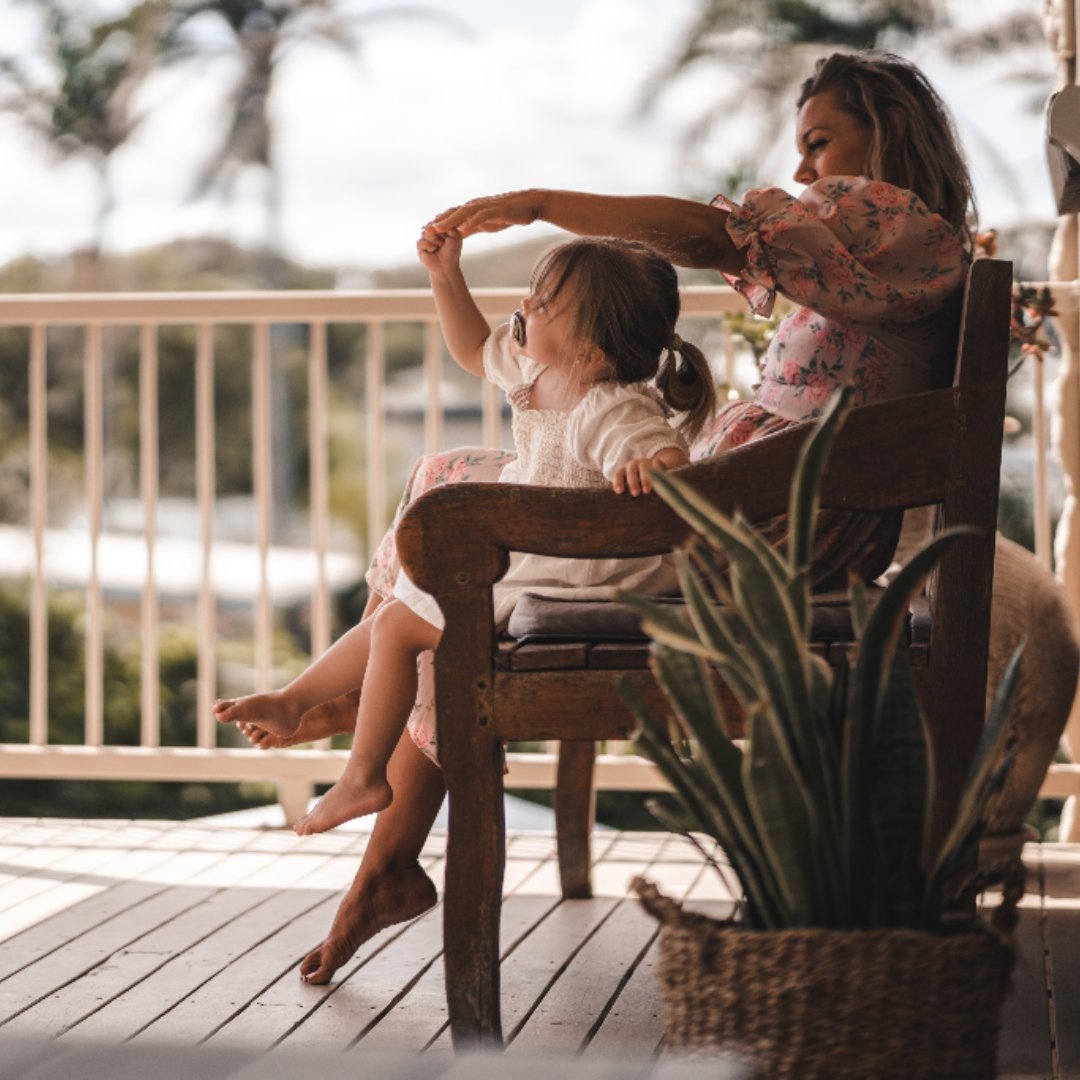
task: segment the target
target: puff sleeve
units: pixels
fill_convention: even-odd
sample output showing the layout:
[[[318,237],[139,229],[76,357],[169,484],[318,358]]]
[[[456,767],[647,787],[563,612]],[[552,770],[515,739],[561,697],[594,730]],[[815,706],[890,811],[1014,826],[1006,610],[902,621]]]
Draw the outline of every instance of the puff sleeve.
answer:
[[[669,421],[663,406],[645,387],[603,383],[593,389],[575,411],[569,437],[581,465],[602,473],[608,481],[612,481],[617,470],[633,459],[651,457],[665,448],[674,447],[687,451],[686,442]]]
[[[509,391],[518,386],[532,382],[543,369],[543,366],[524,353],[512,338],[509,324],[503,324],[496,328],[489,336],[484,346],[483,355],[484,374],[487,379],[504,391]]]
[[[858,322],[913,321],[937,310],[962,281],[965,261],[961,235],[940,216],[931,212],[916,194],[886,183],[853,176],[818,180],[796,198],[777,188],[748,191],[741,206],[719,195],[712,204],[729,211],[727,230],[737,247],[746,251],[746,265],[741,275],[727,278],[759,314],[770,314],[777,291],[798,304],[828,317]]]

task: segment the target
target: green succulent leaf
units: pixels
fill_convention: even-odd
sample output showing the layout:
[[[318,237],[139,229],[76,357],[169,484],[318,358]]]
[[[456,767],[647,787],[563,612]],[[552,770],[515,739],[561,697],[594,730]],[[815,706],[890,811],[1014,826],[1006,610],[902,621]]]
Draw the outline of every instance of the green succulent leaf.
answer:
[[[790,754],[775,717],[766,713],[754,717],[748,723],[749,747],[743,763],[744,784],[755,827],[780,886],[788,926],[817,925],[824,916],[826,891],[819,880],[818,839],[819,824],[811,795],[802,773]]]
[[[877,719],[871,754],[871,818],[874,832],[876,880],[872,889],[875,914],[872,925],[915,926],[919,920],[925,887],[924,849],[930,810],[929,738],[924,718],[918,703],[907,648],[902,641],[896,652],[892,671]]]
[[[829,452],[836,434],[850,410],[854,392],[853,387],[845,386],[834,394],[801,449],[791,489],[789,509],[788,562],[792,574],[806,567],[810,561],[820,482]]]
[[[849,589],[850,607],[854,633],[856,640],[861,639],[865,629],[869,614],[867,595],[864,584],[858,577],[853,575],[849,582]]]
[[[638,720],[640,726],[634,737],[635,746],[654,762],[671,785],[678,800],[692,819],[699,823],[701,829],[716,839],[727,854],[746,893],[747,900],[745,911],[749,926],[757,928],[773,928],[783,925],[783,914],[778,903],[776,885],[772,883],[770,868],[755,852],[756,845],[732,823],[728,793],[710,788],[695,760],[680,756],[674,749],[665,723],[653,715],[627,681],[621,679],[617,685],[618,692]]]
[[[708,659],[718,658],[709,647],[697,635],[692,624],[684,614],[669,605],[660,604],[632,592],[619,590],[616,595],[619,601],[642,616],[641,629],[654,640]]]
[[[760,675],[731,626],[733,611],[722,613],[705,590],[688,557],[680,553],[677,568],[680,589],[686,602],[691,622],[701,641],[708,647],[711,660],[716,663],[729,687],[746,710],[755,708],[760,699]]]
[[[1012,761],[1011,756],[1004,755],[1004,747],[1008,734],[1008,722],[1017,683],[1024,646],[1023,642],[1014,652],[998,686],[986,721],[969,768],[953,823],[943,842],[931,874],[933,892],[938,895],[949,880],[973,854],[973,846],[981,832],[987,802],[1003,785]]]
[[[868,618],[858,649],[851,681],[843,751],[845,844],[847,870],[852,892],[853,916],[858,926],[869,923],[873,899],[865,869],[873,860],[871,783],[874,734],[893,665],[897,644],[906,624],[911,602],[942,555],[960,538],[971,533],[970,529],[952,529],[939,535],[911,559],[883,593]]]

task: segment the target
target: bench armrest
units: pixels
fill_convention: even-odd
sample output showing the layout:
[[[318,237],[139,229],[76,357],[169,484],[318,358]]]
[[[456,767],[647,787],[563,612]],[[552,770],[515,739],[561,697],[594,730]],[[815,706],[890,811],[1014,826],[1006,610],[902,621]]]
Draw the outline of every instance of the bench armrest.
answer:
[[[656,495],[631,497],[608,490],[552,488],[500,483],[449,484],[423,494],[404,515],[397,529],[397,547],[404,567],[417,586],[433,594],[461,587],[491,584],[505,573],[511,551],[575,558],[614,558],[653,555],[668,551],[688,536],[688,526]],[[822,506],[872,512],[928,504],[942,498],[953,423],[954,390],[940,390],[855,409],[838,434],[822,486]],[[720,508],[759,521],[786,511],[791,479],[809,423],[752,442],[708,461],[679,468],[678,473]]]

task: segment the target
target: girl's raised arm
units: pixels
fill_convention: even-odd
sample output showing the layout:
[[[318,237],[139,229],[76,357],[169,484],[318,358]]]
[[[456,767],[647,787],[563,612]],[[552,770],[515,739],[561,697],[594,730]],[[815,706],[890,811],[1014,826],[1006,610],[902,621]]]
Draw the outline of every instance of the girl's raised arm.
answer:
[[[464,370],[483,377],[483,348],[492,330],[472,297],[460,268],[461,235],[456,231],[438,234],[426,226],[417,245],[419,259],[428,271],[434,298],[445,342],[453,358]]]
[[[744,265],[745,255],[735,247],[726,230],[727,212],[695,201],[664,196],[614,196],[545,189],[532,189],[475,199],[446,211],[434,219],[432,226],[438,232],[456,231],[462,238],[479,232],[493,232],[542,220],[575,234],[586,236],[612,236],[647,243],[679,265],[738,273]]]

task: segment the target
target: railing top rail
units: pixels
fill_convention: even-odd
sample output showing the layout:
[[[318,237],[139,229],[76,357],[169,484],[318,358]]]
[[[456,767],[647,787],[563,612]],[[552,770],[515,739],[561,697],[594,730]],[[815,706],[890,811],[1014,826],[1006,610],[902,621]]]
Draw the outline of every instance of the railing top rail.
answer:
[[[428,289],[338,290],[33,294],[0,295],[0,325],[61,325],[173,323],[256,323],[390,321],[428,320],[436,315],[431,293]],[[685,315],[713,315],[737,307],[741,302],[727,286],[692,286],[683,289],[683,310]],[[525,288],[479,288],[472,291],[486,317],[506,316],[519,304]]]

